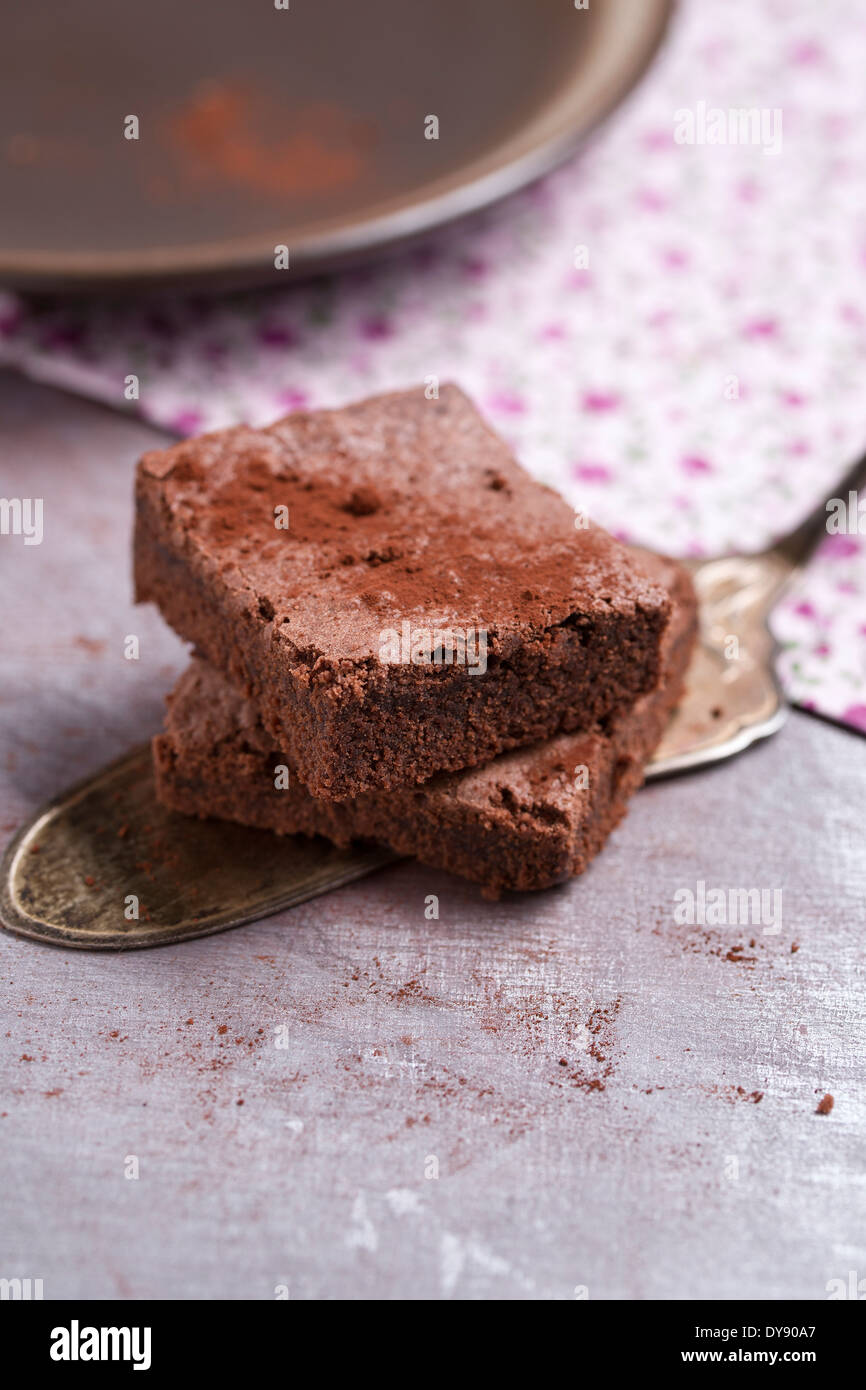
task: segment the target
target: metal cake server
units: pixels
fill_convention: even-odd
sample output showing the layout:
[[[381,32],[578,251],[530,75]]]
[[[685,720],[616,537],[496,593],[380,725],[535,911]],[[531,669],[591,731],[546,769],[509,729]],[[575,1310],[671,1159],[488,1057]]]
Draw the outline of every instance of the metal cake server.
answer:
[[[390,850],[370,848],[337,849],[318,839],[286,838],[221,821],[196,821],[165,810],[155,798],[149,744],[145,744],[49,802],[13,837],[0,864],[0,920],[9,931],[45,943],[88,949],[132,949],[180,942],[246,923],[298,904],[365,875],[397,858]],[[775,671],[776,645],[768,627],[769,615],[783,590],[826,530],[826,506],[823,501],[794,531],[763,552],[690,563],[700,602],[701,632],[683,698],[646,773],[649,779],[693,769],[733,756],[780,729],[788,710]],[[841,478],[832,495],[846,497],[866,482],[866,457]]]

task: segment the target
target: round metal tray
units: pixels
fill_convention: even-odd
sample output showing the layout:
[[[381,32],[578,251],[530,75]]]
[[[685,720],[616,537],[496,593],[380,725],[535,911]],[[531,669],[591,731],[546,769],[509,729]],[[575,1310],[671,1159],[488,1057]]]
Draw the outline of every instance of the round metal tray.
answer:
[[[0,284],[51,292],[157,285],[274,283],[276,247],[286,246],[292,279],[369,256],[502,198],[560,163],[635,84],[661,42],[672,0],[596,0],[585,10],[563,0],[392,0],[290,0],[289,8],[214,0],[205,7],[150,0],[145,16],[105,0],[81,0],[73,7],[57,6],[48,25],[43,6],[17,7],[0,48]]]

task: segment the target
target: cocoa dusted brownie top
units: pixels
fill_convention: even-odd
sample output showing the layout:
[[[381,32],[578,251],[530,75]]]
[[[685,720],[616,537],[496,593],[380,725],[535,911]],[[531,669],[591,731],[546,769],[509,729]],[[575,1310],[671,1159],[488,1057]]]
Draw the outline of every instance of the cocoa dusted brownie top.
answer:
[[[626,549],[598,527],[576,528],[574,512],[558,494],[529,477],[457,386],[444,385],[437,399],[427,400],[421,389],[376,397],[342,409],[295,413],[264,430],[236,427],[145,455],[139,467],[144,486],[152,479],[176,529],[231,587],[243,586],[262,614],[300,649],[329,660],[363,660],[379,653],[383,631],[408,621],[431,628],[481,626],[495,634],[501,656],[524,632],[547,629],[574,614],[664,607],[665,593],[633,565]]]
[[[296,413],[266,429],[233,428],[143,456],[137,477],[135,559],[137,598],[157,602],[168,621],[251,697],[270,736],[292,756],[301,779],[315,796],[341,800],[368,790],[421,782],[437,771],[460,769],[565,729],[586,728],[655,687],[659,674],[659,649],[671,605],[664,588],[622,545],[592,524],[577,525],[568,503],[524,472],[460,390],[448,385],[431,401],[422,389],[386,395],[337,410]]]

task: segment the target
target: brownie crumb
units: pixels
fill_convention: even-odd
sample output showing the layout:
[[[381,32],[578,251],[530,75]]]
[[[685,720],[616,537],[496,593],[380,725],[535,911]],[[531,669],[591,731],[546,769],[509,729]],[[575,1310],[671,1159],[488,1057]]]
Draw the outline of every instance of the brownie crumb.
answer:
[[[344,507],[345,511],[355,516],[366,516],[375,514],[381,507],[381,500],[376,491],[371,487],[359,487],[352,491],[348,500]]]
[[[750,1093],[746,1092],[745,1088],[737,1085],[736,1090],[738,1097],[754,1104],[760,1103],[763,1098],[764,1093],[757,1090]]]
[[[724,959],[730,962],[745,964],[752,964],[757,960],[756,956],[743,955],[745,947],[741,944],[733,947],[726,953]]]

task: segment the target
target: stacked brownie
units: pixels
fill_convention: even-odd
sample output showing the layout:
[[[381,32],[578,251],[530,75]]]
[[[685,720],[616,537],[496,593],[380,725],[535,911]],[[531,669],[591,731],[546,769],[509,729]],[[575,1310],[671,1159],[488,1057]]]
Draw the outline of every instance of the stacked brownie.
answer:
[[[264,430],[232,428],[144,456],[138,469],[135,569],[138,600],[153,600],[197,654],[170,698],[166,730],[154,744],[158,794],[166,804],[188,814],[220,816],[284,833],[322,834],[338,843],[369,838],[477,880],[488,890],[540,888],[582,871],[620,817],[678,697],[694,637],[695,601],[686,572],[675,563],[629,550],[578,516],[557,495],[528,476],[458,388],[448,385],[432,400],[420,390],[382,396],[340,410],[296,413]]]

